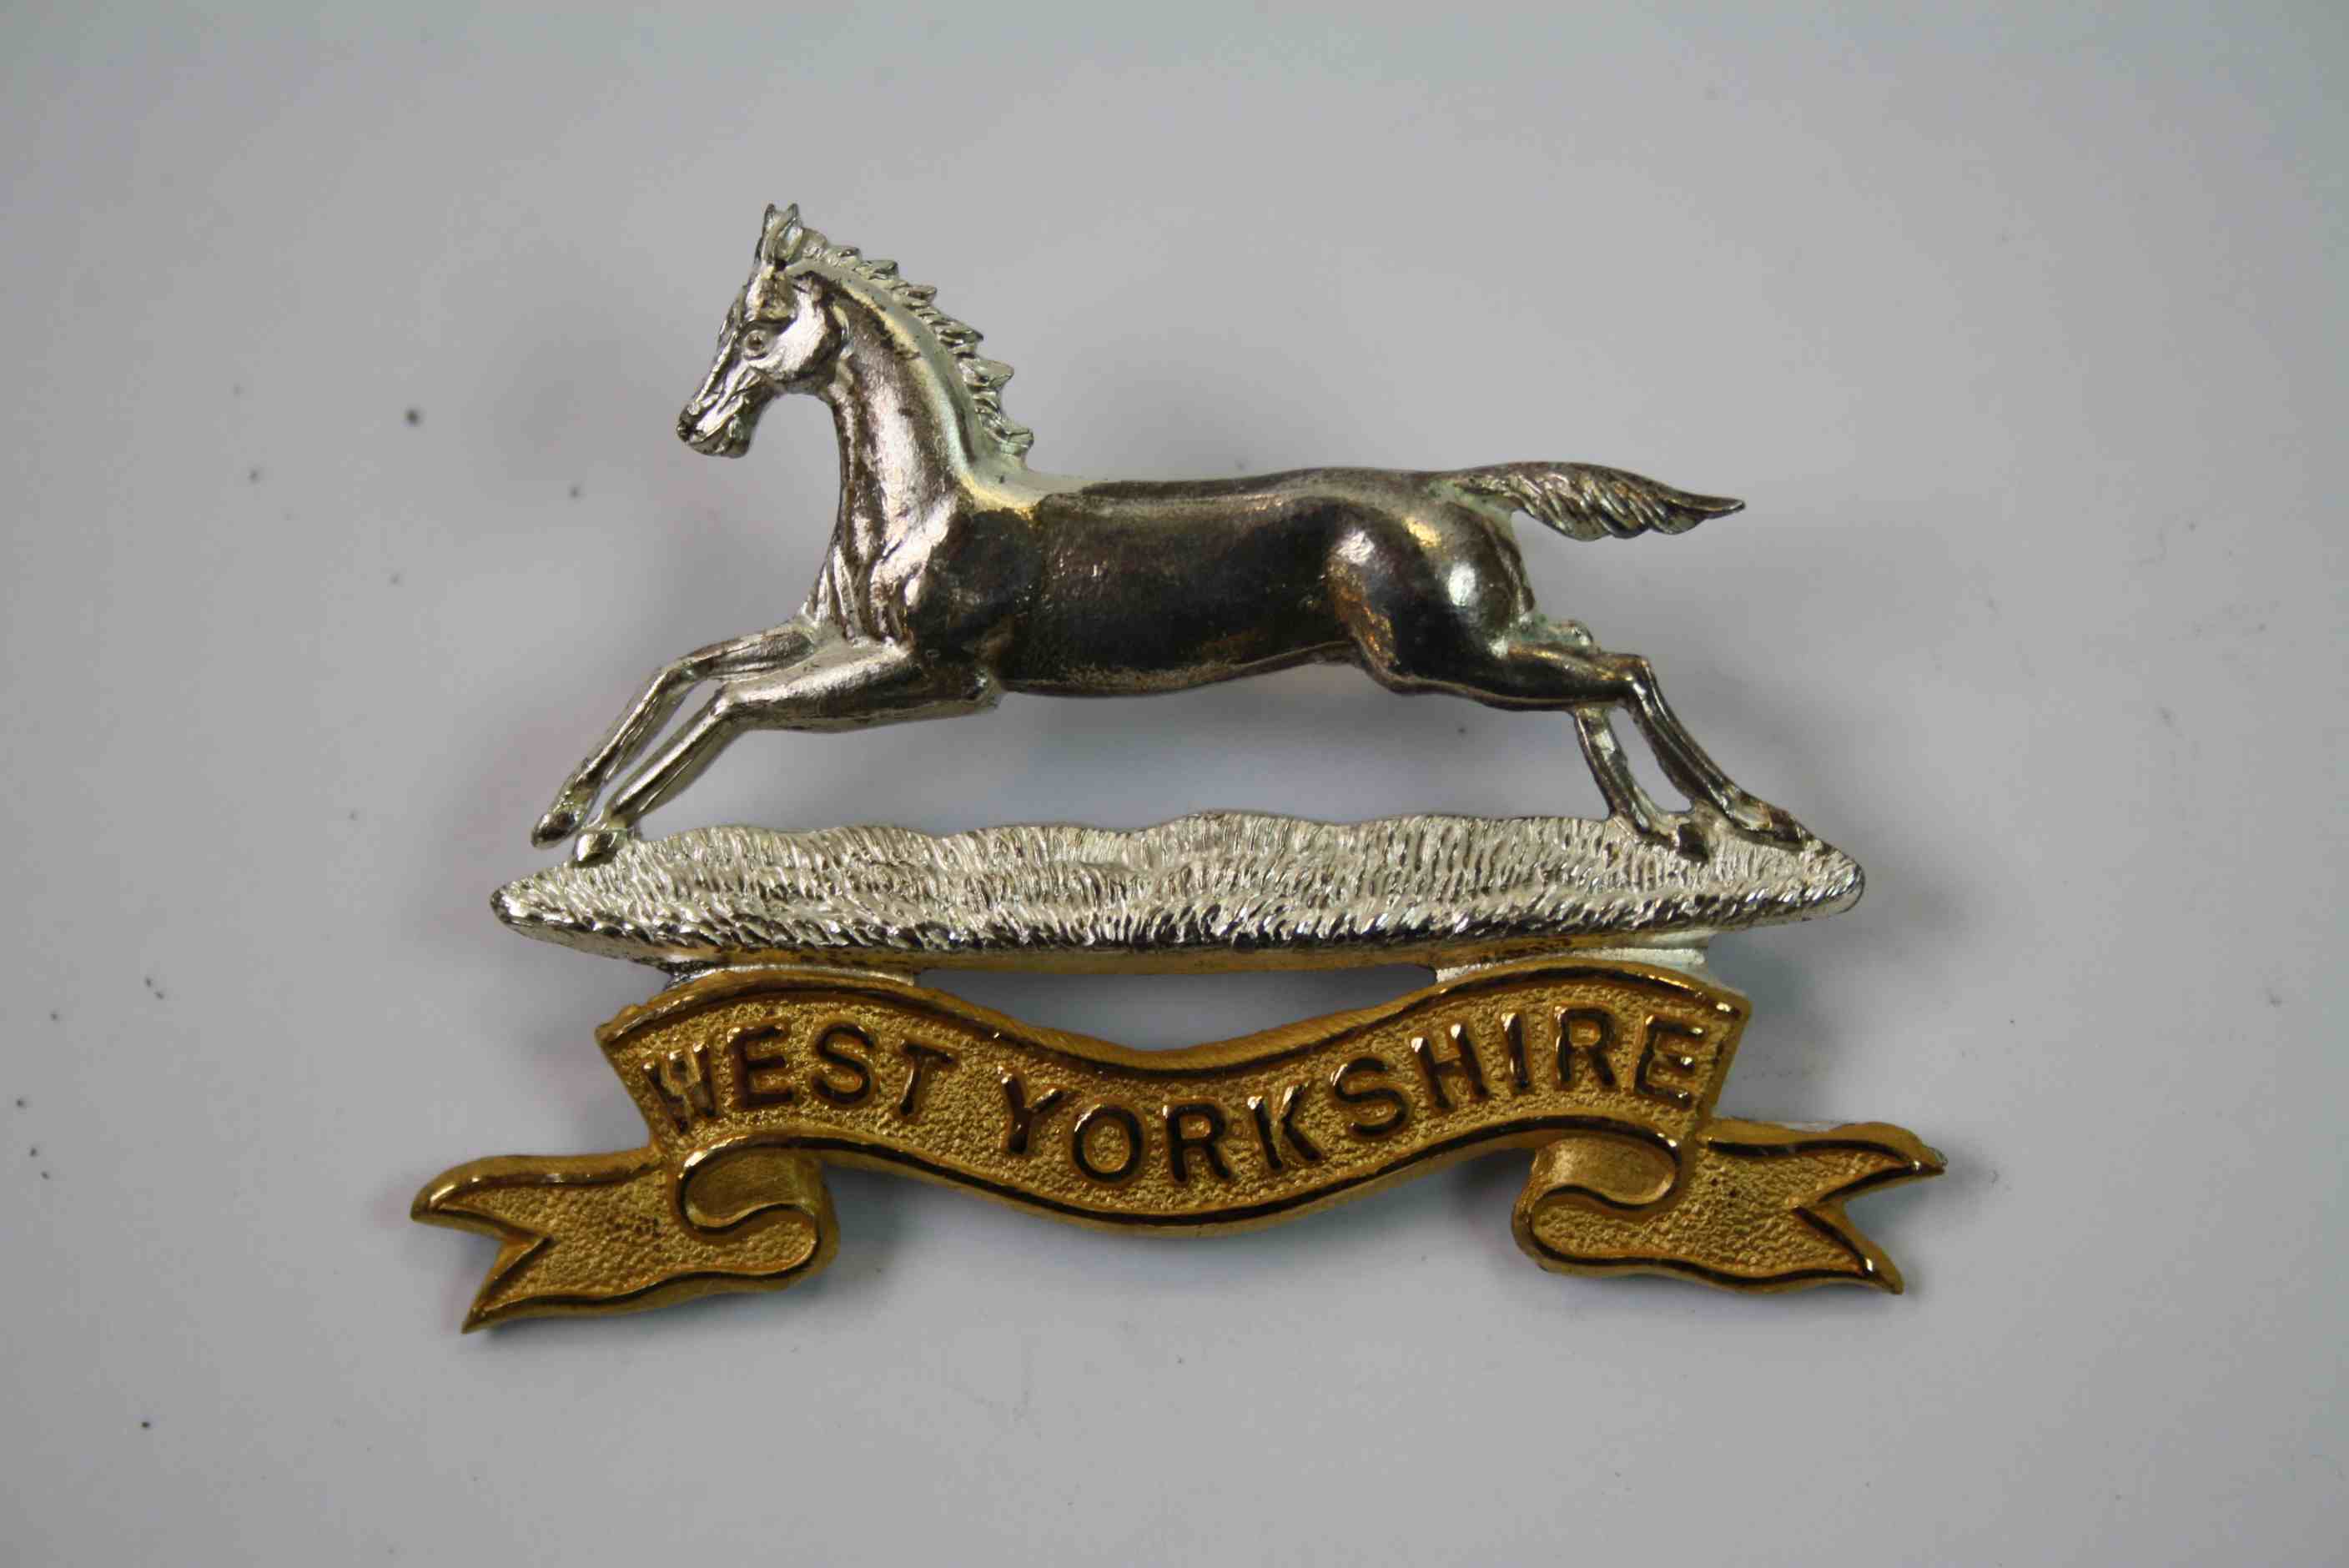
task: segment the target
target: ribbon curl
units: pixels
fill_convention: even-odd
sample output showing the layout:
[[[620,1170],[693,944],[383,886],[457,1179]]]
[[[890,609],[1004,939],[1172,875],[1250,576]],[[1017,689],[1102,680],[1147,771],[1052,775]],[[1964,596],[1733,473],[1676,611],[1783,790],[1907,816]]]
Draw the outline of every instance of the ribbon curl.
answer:
[[[894,1170],[1094,1227],[1202,1233],[1271,1224],[1495,1149],[1531,1149],[1534,1167],[1512,1218],[1519,1245],[1545,1267],[1571,1273],[1664,1272],[1725,1287],[1778,1290],[1842,1281],[1898,1292],[1899,1272],[1842,1213],[1857,1193],[1940,1171],[1940,1159],[1907,1131],[1878,1123],[1813,1131],[1713,1116],[1747,1014],[1743,997],[1672,970],[1615,961],[1547,958],[1482,970],[1369,1007],[1183,1050],[1143,1052],[1024,1023],[901,979],[809,969],[742,969],[707,975],[614,1018],[597,1036],[651,1130],[644,1148],[611,1155],[480,1160],[448,1171],[418,1195],[415,1218],[492,1234],[502,1249],[465,1322],[468,1329],[530,1315],[630,1311],[720,1291],[780,1289],[820,1272],[838,1243],[823,1163]]]

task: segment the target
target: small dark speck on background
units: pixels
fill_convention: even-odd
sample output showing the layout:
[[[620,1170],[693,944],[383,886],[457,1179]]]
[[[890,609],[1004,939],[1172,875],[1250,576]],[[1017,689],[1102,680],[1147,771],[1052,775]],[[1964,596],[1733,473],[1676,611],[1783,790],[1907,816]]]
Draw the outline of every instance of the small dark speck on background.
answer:
[[[22,1097],[17,1097],[14,1101],[16,1108],[20,1109],[27,1108],[27,1099]]]
[[[143,1430],[152,1429],[152,1420],[142,1419],[140,1423],[140,1429]]]
[[[411,427],[419,426],[423,418],[421,408],[410,406],[405,411],[404,418],[407,424]]]
[[[242,397],[244,394],[245,389],[242,382],[232,385],[232,397]]]
[[[568,490],[569,498],[575,500],[582,498],[583,492],[583,488],[580,484],[574,483],[570,486]]]
[[[258,484],[263,477],[263,470],[258,465],[248,469],[248,482],[252,484]]]
[[[401,585],[403,580],[402,573],[395,572],[388,575],[388,584],[396,587]]]
[[[57,1022],[61,1020],[61,1013],[57,1010],[51,1010],[49,1014],[49,1017],[52,1022]]]

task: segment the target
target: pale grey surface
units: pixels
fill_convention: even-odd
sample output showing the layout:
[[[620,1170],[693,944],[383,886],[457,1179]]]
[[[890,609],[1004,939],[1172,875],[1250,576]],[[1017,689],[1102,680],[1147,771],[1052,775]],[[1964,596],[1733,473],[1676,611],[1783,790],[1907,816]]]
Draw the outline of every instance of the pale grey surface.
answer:
[[[2333,6],[2024,11],[1925,24],[1868,15],[1301,22],[1194,5],[904,16],[721,13],[487,23],[421,7],[379,24],[16,9],[0,26],[5,202],[7,841],[0,1210],[0,1558],[45,1562],[985,1560],[1608,1561],[1664,1542],[1659,1561],[2322,1561],[2342,1551],[2343,842],[2344,28]],[[696,459],[668,431],[771,199],[919,270],[1022,371],[1009,399],[1046,466],[1112,475],[1588,458],[1748,498],[1752,511],[1680,539],[1526,549],[1544,604],[1657,660],[1683,715],[1728,767],[1867,865],[1871,892],[1852,916],[1723,941],[1714,962],[1759,1007],[1728,1108],[1753,1116],[1900,1120],[1951,1155],[1950,1177],[1857,1205],[1914,1289],[1761,1299],[1539,1274],[1508,1243],[1516,1160],[1490,1161],[1295,1226],[1223,1242],[1117,1242],[883,1177],[840,1176],[841,1259],[811,1288],[620,1320],[454,1335],[490,1245],[407,1221],[416,1185],[475,1154],[611,1150],[641,1135],[589,1034],[646,976],[504,934],[485,908],[557,779],[654,661],[787,614],[818,562],[833,495],[821,415],[784,409],[749,463]],[[659,830],[717,820],[1146,823],[1211,805],[1328,816],[1589,807],[1567,728],[1315,672],[1146,702],[1014,702],[955,725],[745,741]],[[956,989],[1037,1020],[1164,1046],[1369,999],[1409,975],[1184,979],[957,978]]]

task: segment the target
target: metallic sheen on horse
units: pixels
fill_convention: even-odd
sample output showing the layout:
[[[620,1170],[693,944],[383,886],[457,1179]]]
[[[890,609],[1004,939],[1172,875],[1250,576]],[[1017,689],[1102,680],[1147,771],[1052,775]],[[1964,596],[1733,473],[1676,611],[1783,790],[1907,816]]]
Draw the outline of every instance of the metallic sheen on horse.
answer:
[[[999,392],[1011,369],[974,352],[980,335],[936,309],[933,290],[800,222],[796,208],[767,211],[749,281],[729,310],[709,375],[678,418],[678,436],[704,455],[742,456],[768,404],[787,392],[816,396],[832,409],[838,438],[842,496],[826,562],[799,614],[780,626],[715,644],[659,667],[564,786],[532,835],[543,846],[575,836],[579,861],[607,860],[648,813],[693,783],[733,738],[754,727],[829,730],[978,712],[1010,691],[1064,696],[1123,696],[1178,690],[1313,662],[1350,662],[1392,691],[1458,695],[1498,707],[1568,714],[1612,812],[1638,832],[1699,857],[1721,830],[1798,845],[1811,841],[1791,816],[1742,789],[1703,752],[1666,703],[1647,659],[1601,649],[1584,625],[1542,615],[1527,583],[1512,519],[1519,511],[1575,540],[1682,531],[1741,506],[1598,465],[1530,461],[1444,471],[1319,469],[1210,481],[1094,481],[1032,471],[1023,457],[1032,436],[1003,412]],[[1668,779],[1695,804],[1686,815],[1663,810],[1633,777],[1608,717],[1619,706],[1640,726]],[[624,780],[696,686],[716,692]]]

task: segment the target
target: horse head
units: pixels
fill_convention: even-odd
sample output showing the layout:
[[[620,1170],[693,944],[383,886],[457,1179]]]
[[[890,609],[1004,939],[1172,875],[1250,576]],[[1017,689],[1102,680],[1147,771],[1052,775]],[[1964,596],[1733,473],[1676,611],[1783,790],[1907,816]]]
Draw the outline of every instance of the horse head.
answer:
[[[728,313],[709,373],[678,419],[678,437],[701,454],[740,457],[749,449],[757,418],[766,404],[780,393],[815,390],[823,381],[843,342],[839,325],[823,302],[821,275],[797,263],[812,234],[800,222],[796,205],[783,210],[768,207],[751,274]]]

